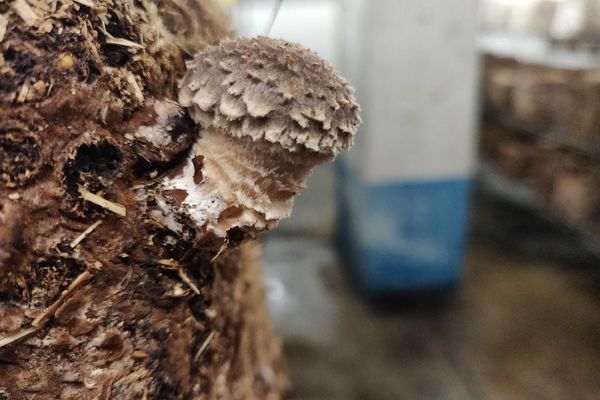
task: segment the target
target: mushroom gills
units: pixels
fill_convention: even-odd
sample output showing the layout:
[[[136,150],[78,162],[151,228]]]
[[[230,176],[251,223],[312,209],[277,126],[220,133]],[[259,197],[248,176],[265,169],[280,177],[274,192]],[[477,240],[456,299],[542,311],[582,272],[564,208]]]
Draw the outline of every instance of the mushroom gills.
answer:
[[[283,151],[280,146],[263,140],[254,140],[248,136],[236,137],[224,135],[214,128],[209,128],[203,132],[202,137],[197,140],[180,175],[168,178],[164,183],[165,188],[184,190],[187,194],[183,204],[198,226],[205,226],[219,236],[224,237],[229,229],[236,227],[244,229],[252,228],[255,232],[273,228],[279,220],[291,216],[294,199],[305,187],[307,180],[315,166],[331,159],[332,157],[304,152],[298,153]],[[203,180],[198,184],[193,181],[194,168],[191,160],[199,155],[203,157],[202,174]]]

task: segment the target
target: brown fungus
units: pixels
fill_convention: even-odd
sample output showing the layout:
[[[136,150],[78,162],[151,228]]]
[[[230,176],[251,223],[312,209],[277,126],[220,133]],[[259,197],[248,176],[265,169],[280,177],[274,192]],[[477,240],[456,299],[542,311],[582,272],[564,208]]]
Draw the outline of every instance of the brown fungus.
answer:
[[[164,183],[167,188],[183,190],[188,194],[182,205],[197,223],[204,224],[220,237],[224,237],[229,229],[240,227],[249,232],[257,232],[275,227],[277,221],[290,215],[295,195],[302,191],[311,172],[315,166],[330,160],[351,145],[360,122],[359,107],[354,98],[353,90],[345,80],[339,76],[332,66],[311,51],[297,44],[265,37],[224,40],[220,45],[207,48],[188,63],[188,71],[182,82],[179,99],[182,106],[187,107],[192,118],[204,128],[201,136],[195,144],[185,167],[179,176],[167,178]],[[197,167],[191,160],[202,155],[202,183],[198,184],[192,179]]]

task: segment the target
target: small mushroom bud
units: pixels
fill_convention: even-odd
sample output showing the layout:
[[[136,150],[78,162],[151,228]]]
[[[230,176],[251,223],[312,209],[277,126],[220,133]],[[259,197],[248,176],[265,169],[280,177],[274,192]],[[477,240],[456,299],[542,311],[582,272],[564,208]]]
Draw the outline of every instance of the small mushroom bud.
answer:
[[[223,238],[229,229],[237,227],[248,233],[254,233],[274,227],[279,220],[291,214],[294,197],[303,190],[314,167],[332,159],[351,145],[360,122],[359,109],[350,86],[332,67],[313,52],[296,44],[264,37],[227,40],[200,53],[188,65],[188,71],[182,82],[179,99],[181,105],[187,108],[192,119],[203,127],[201,136],[196,142],[184,168],[179,175],[169,177],[163,183],[166,189],[186,194],[182,204],[196,223]]]

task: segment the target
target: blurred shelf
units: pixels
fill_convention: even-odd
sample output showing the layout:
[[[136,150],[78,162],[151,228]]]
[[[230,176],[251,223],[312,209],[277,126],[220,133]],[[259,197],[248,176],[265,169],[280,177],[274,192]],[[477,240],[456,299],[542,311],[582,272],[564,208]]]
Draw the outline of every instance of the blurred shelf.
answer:
[[[596,234],[591,227],[566,221],[555,214],[544,205],[537,199],[534,191],[529,184],[505,176],[499,173],[489,161],[485,160],[480,160],[477,177],[480,189],[485,193],[508,201],[532,212],[539,217],[551,223],[562,227],[576,235],[581,240],[582,246],[594,256],[600,258],[600,235]]]
[[[532,64],[564,69],[577,70],[584,70],[598,68],[600,67],[600,53],[591,51],[584,48],[564,47],[558,46],[552,42],[539,37],[516,34],[498,33],[486,33],[480,35],[477,40],[477,45],[480,53],[502,58],[510,58],[525,64]]]
[[[511,116],[489,111],[484,111],[484,119],[499,126],[520,134],[536,138],[554,145],[559,148],[574,152],[580,155],[591,158],[600,160],[600,145],[598,144],[576,140],[562,130],[549,126],[545,127],[520,121]]]
[[[482,159],[479,164],[478,174],[478,178],[481,188],[485,191],[508,200],[525,208],[530,209],[535,209],[537,208],[533,191],[530,186],[525,183],[506,177],[496,171],[492,164]]]

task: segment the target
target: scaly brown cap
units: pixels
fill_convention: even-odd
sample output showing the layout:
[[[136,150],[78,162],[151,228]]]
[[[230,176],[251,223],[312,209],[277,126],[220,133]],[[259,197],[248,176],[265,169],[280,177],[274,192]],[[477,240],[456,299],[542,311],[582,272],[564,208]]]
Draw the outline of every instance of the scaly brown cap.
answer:
[[[220,45],[207,48],[188,63],[188,71],[183,80],[179,99],[182,106],[188,107],[192,118],[206,127],[216,128],[224,134],[239,137],[247,136],[256,141],[263,139],[268,142],[278,144],[286,150],[292,152],[308,151],[326,156],[334,156],[351,145],[360,122],[359,109],[350,86],[332,67],[313,52],[297,44],[265,37],[224,40]]]

